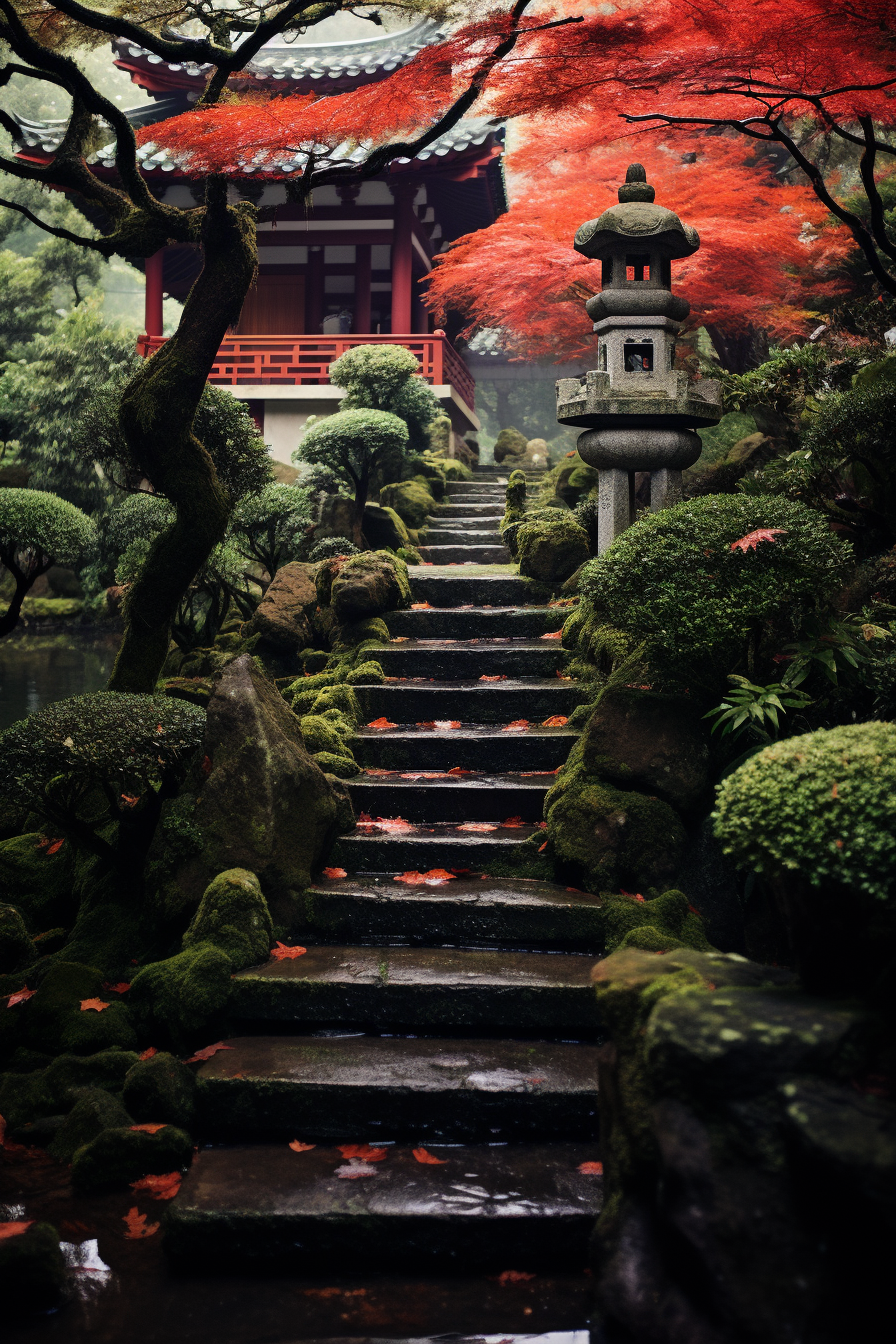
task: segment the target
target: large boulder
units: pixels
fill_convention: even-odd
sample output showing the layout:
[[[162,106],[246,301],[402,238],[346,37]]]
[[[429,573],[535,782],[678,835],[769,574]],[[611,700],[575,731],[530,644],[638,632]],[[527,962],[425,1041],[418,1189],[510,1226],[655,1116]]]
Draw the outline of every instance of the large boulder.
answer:
[[[234,966],[227,954],[207,941],[164,960],[152,963],[139,971],[131,983],[129,998],[144,1035],[152,1039],[169,1040],[179,1049],[185,1047],[222,1018],[230,998]]]
[[[379,501],[381,505],[394,510],[408,527],[415,529],[423,527],[428,516],[436,512],[436,498],[432,487],[434,482],[419,474],[410,480],[386,485],[380,490]]]
[[[204,748],[207,771],[192,820],[202,834],[202,851],[187,866],[184,877],[198,897],[215,875],[233,868],[246,869],[257,876],[276,924],[289,923],[297,896],[310,884],[311,875],[335,834],[335,804],[329,784],[305,748],[299,723],[279,692],[247,653],[232,661],[218,677],[209,704]]]
[[[411,544],[407,526],[394,508],[368,502],[364,510],[362,528],[365,537],[370,546],[376,549],[387,549],[396,551]]]
[[[709,746],[700,719],[700,711],[683,698],[642,691],[632,688],[617,688],[604,693],[580,740],[581,759],[587,770],[620,787],[639,790],[659,797],[679,809],[688,810],[700,802],[708,784]]]
[[[499,432],[494,445],[494,459],[499,464],[508,459],[521,460],[526,452],[528,441],[525,435],[513,427],[508,427]]]
[[[136,1045],[137,1039],[128,1007],[114,995],[103,991],[103,975],[94,968],[73,962],[57,961],[46,972],[32,997],[25,1005],[23,1024],[28,1045],[49,1054],[68,1053],[88,1055],[117,1046],[129,1051]],[[104,1009],[84,1008],[84,1004],[93,1000],[108,1004]]]
[[[160,1175],[186,1168],[192,1157],[192,1141],[186,1132],[172,1125],[166,1125],[153,1134],[130,1127],[106,1129],[74,1153],[71,1172],[72,1185],[78,1193],[88,1193],[125,1186],[147,1175]]]
[[[403,561],[385,551],[363,553],[347,560],[331,583],[330,603],[340,623],[358,622],[410,606],[411,596],[407,568]]]
[[[247,635],[260,634],[264,642],[283,653],[296,653],[311,642],[312,628],[309,618],[317,604],[317,595],[314,581],[316,566],[307,563],[293,562],[283,566],[278,570],[246,628]]]
[[[227,954],[236,970],[266,961],[274,939],[270,914],[258,880],[254,873],[237,868],[219,873],[207,887],[199,907],[183,939],[184,948],[189,948],[208,941]]]
[[[337,495],[328,495],[323,499],[320,518],[314,530],[315,542],[330,537],[352,539],[355,506],[353,500]]]
[[[590,556],[588,535],[570,514],[556,512],[553,517],[539,518],[531,522],[524,521],[518,529],[515,539],[521,575],[555,586],[570,577]]]
[[[190,1131],[195,1119],[199,1084],[194,1070],[164,1050],[145,1060],[141,1060],[130,1069],[125,1078],[122,1100],[136,1121],[171,1124]]]

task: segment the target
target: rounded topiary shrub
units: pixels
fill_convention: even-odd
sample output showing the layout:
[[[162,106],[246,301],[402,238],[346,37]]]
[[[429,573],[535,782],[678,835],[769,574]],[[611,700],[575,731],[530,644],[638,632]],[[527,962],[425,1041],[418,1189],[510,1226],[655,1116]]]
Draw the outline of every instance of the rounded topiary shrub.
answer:
[[[804,614],[836,592],[848,575],[852,554],[851,546],[830,532],[826,518],[796,501],[775,497],[722,495],[692,500],[640,518],[584,570],[578,591],[601,622],[616,627],[644,646],[645,659],[659,681],[717,693],[728,674],[742,669],[759,676],[758,663],[776,653],[785,639],[798,631]]]
[[[740,864],[771,876],[793,872],[816,887],[830,880],[883,899],[896,893],[896,724],[873,722],[818,731],[779,742],[765,748],[723,781],[719,793],[714,830],[725,851]]]
[[[341,537],[327,537],[317,542],[309,554],[309,562],[314,563],[334,558],[338,556],[352,556],[360,553],[359,548],[350,541]]]

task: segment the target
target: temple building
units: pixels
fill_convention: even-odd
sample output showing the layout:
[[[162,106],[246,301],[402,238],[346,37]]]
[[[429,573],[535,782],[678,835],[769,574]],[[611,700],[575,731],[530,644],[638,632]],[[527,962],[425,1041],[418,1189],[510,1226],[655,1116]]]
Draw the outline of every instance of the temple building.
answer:
[[[350,347],[368,343],[400,343],[413,351],[453,425],[452,452],[467,455],[463,440],[477,432],[473,376],[451,339],[463,325],[459,314],[438,330],[423,302],[421,288],[436,255],[463,234],[488,226],[507,208],[502,162],[503,131],[485,119],[463,121],[412,160],[399,159],[373,180],[317,189],[310,211],[286,202],[284,179],[303,170],[304,156],[287,151],[277,166],[254,172],[250,163],[232,176],[234,198],[248,198],[260,205],[282,205],[273,221],[258,222],[259,274],[234,331],[222,345],[209,381],[226,386],[248,404],[276,458],[288,463],[307,416],[335,411],[342,393],[328,381],[329,364]],[[326,23],[291,41],[279,38],[266,46],[231,83],[235,89],[262,89],[285,93],[336,93],[384,78],[445,35],[431,19],[391,33],[356,20],[360,31],[348,39],[319,41]],[[115,43],[115,61],[152,100],[127,112],[133,124],[144,127],[188,110],[204,89],[206,69],[190,63],[172,64],[128,41]],[[183,301],[201,268],[201,252],[191,245],[167,246],[146,261],[146,325],[137,347],[147,355],[163,341],[162,304],[167,295]],[[149,187],[165,202],[188,207],[200,199],[202,180],[187,164],[150,141],[141,147],[140,158]],[[66,123],[21,120],[20,154],[37,159],[53,154]],[[113,166],[112,146],[99,150],[92,164]]]

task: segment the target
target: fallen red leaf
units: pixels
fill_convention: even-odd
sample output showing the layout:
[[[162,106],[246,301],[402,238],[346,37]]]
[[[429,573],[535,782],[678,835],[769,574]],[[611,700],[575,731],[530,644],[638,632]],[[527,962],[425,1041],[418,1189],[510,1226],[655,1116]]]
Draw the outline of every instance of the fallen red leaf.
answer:
[[[130,1126],[129,1129],[136,1132],[144,1132],[150,1134],[155,1134],[165,1127],[165,1123],[156,1123],[147,1122]]]
[[[120,994],[126,993],[131,987],[129,982],[120,982],[113,984],[104,981],[103,985],[103,989],[108,992],[114,992]]]
[[[415,772],[401,773],[400,778],[412,781],[423,779],[431,779],[442,778],[445,772],[441,771],[434,771],[424,772]]]
[[[145,1050],[139,1055],[139,1059],[141,1062],[153,1058],[158,1052],[157,1047],[150,1047]]]
[[[153,1235],[159,1230],[160,1223],[147,1224],[147,1215],[141,1214],[136,1206],[129,1210],[128,1214],[123,1217],[127,1229],[124,1234],[125,1239],[143,1239]]]
[[[103,1001],[98,998],[91,998],[80,1001],[80,1008],[81,1012],[90,1011],[102,1012],[110,1006],[109,1003]]]
[[[418,885],[422,884],[437,885],[450,880],[454,880],[454,874],[444,869],[432,869],[425,873],[417,871],[410,871],[394,876],[394,880],[408,885]]]
[[[515,816],[507,819],[501,823],[502,828],[516,827],[520,827],[525,824],[520,816]]]
[[[322,875],[328,879],[341,879],[347,877],[347,871],[339,867],[325,867],[322,871]]]
[[[377,1162],[382,1161],[388,1156],[388,1149],[384,1147],[374,1147],[368,1144],[356,1144],[354,1145],[338,1145],[338,1150],[346,1160],[357,1159],[366,1162]]]
[[[702,919],[703,918],[701,912],[689,902],[688,907],[689,911],[697,916]]]
[[[172,1172],[162,1175],[148,1175],[130,1184],[135,1193],[144,1193],[153,1199],[168,1200],[173,1198],[178,1194],[183,1178],[179,1172]]]
[[[8,996],[7,1007],[10,1008],[21,1002],[24,1002],[31,998],[36,992],[25,987],[21,990],[16,992]]]
[[[566,680],[570,680],[572,679],[569,675],[562,673],[558,668],[555,673],[555,676],[560,679]]]
[[[53,855],[59,851],[65,843],[64,838],[59,838],[52,841],[46,851],[47,856]]]
[[[131,808],[135,807],[140,800],[139,796],[123,794],[121,796],[121,801],[126,807]]]
[[[600,1161],[587,1161],[580,1164],[577,1169],[581,1174],[594,1175],[603,1175],[603,1163]]]
[[[545,841],[538,849],[538,853],[543,852],[547,847],[549,841]]]
[[[33,1224],[35,1220],[19,1220],[8,1222],[0,1222],[0,1240],[7,1239],[22,1234]]]
[[[367,727],[377,730],[389,730],[398,726],[383,716],[367,724]]]
[[[303,1143],[298,1140],[293,1140],[287,1145],[291,1150],[297,1153],[302,1153],[313,1149],[317,1146],[314,1144]]]
[[[496,824],[484,822],[468,822],[458,825],[457,829],[461,831],[483,833],[492,831],[498,828]]]
[[[533,1273],[520,1271],[508,1270],[501,1273],[496,1280],[501,1286],[530,1281],[536,1277]]]
[[[560,715],[554,715],[542,722],[541,726],[546,727],[562,727],[567,725],[568,721],[568,717]]]
[[[539,638],[546,640],[551,639],[561,639],[562,635],[562,629],[557,631],[544,634]]]
[[[400,818],[378,818],[374,821],[370,821],[366,823],[386,833],[405,833],[415,829],[414,824]]]
[[[424,1148],[416,1148],[412,1150],[413,1155],[418,1163],[429,1165],[442,1165],[447,1164],[447,1160],[438,1158],[431,1154]]]
[[[429,602],[423,601],[425,602],[411,603],[411,610],[431,609]]]
[[[456,776],[474,773],[472,770],[462,767],[456,766],[447,771],[448,775]]]
[[[392,775],[397,772],[394,771],[376,767],[370,767],[365,769],[365,775],[379,777]]]
[[[479,681],[488,682],[495,682],[507,679],[507,674],[501,674],[499,675],[483,675],[479,677]]]
[[[279,961],[290,959],[295,959],[307,953],[307,948],[298,945],[288,946],[279,941],[271,951],[270,955],[272,960]]]
[[[218,1042],[202,1049],[198,1051],[183,1062],[188,1063],[202,1061],[208,1059],[221,1050],[235,1048],[222,1042]]]
[[[739,549],[745,553],[750,549],[756,550],[759,542],[765,541],[774,543],[776,535],[786,533],[787,529],[775,528],[768,529],[758,529],[732,543],[730,548],[732,551]]]
[[[201,770],[203,774],[207,776],[210,774],[212,767],[212,763],[209,755],[204,755],[201,765]]]
[[[529,720],[521,719],[509,723],[502,728],[502,731],[519,731],[527,729],[529,726]]]

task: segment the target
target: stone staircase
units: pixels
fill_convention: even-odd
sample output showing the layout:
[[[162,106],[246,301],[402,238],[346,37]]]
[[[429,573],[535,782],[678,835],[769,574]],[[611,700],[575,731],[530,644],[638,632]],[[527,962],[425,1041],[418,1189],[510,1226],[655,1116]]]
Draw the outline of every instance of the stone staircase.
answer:
[[[430,520],[424,566],[412,571],[414,608],[387,618],[394,642],[381,656],[387,683],[357,688],[366,723],[385,718],[394,728],[361,727],[352,746],[365,773],[348,783],[360,824],[339,840],[329,863],[347,875],[320,878],[306,897],[306,954],[240,972],[234,980],[234,1018],[241,1032],[200,1068],[204,1129],[214,1142],[200,1153],[168,1215],[167,1247],[185,1265],[282,1267],[303,1274],[333,1263],[396,1272],[581,1270],[601,1197],[596,1121],[597,1020],[589,974],[597,956],[596,898],[549,883],[488,876],[520,841],[538,832],[545,794],[576,736],[565,727],[539,727],[546,717],[567,716],[578,700],[575,685],[557,677],[564,658],[559,641],[542,639],[562,623],[562,611],[526,603],[526,584],[511,568],[498,534],[504,483],[495,471],[451,486],[438,516]],[[529,720],[529,728],[506,730],[517,719]],[[457,870],[450,881],[432,871]]]

